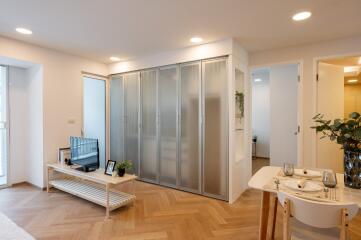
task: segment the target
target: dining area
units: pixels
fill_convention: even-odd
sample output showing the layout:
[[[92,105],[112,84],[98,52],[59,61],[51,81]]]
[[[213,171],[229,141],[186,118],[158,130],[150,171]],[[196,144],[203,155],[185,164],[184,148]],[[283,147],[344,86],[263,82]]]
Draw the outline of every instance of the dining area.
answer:
[[[248,183],[249,188],[258,190],[262,192],[261,202],[259,228],[259,235],[258,239],[262,240],[271,239],[275,239],[276,228],[282,228],[282,240],[297,239],[316,239],[320,240],[337,239],[345,240],[350,239],[349,228],[349,224],[358,213],[361,206],[361,190],[356,188],[345,186],[344,175],[328,169],[320,169],[296,167],[292,164],[284,163],[283,167],[275,166],[265,166],[255,173]],[[361,233],[359,238],[352,237],[352,239],[361,239]],[[277,212],[282,212],[282,214],[277,214]],[[276,223],[282,222],[282,225]]]

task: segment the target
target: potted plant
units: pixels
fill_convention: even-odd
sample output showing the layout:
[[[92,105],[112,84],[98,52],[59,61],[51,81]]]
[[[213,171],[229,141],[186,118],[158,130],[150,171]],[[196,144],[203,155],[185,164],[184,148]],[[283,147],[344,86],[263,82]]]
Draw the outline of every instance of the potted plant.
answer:
[[[358,112],[354,112],[349,115],[349,118],[345,119],[325,120],[323,115],[321,114],[316,115],[313,119],[317,124],[317,126],[312,127],[318,132],[322,133],[322,138],[328,137],[331,141],[335,141],[336,143],[341,145],[344,150],[344,182],[347,187],[361,189],[361,116]]]
[[[133,163],[129,160],[123,160],[125,161],[117,162],[115,168],[117,170],[118,174],[119,177],[123,177],[125,173],[126,170],[131,170],[133,166]]]
[[[239,113],[239,117],[241,120],[244,116],[244,94],[241,92],[236,91],[235,95],[235,99],[237,106],[238,104]]]

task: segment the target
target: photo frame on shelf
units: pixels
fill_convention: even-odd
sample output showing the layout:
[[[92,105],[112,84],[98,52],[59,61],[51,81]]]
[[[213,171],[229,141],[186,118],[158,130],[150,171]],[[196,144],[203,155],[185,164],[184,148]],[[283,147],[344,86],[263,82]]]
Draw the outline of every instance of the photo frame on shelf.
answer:
[[[104,174],[111,176],[112,176],[112,174],[114,170],[116,163],[116,161],[110,160],[108,160],[106,166]]]
[[[58,163],[61,164],[68,164],[68,162],[71,158],[71,150],[68,146],[67,148],[59,148],[58,153]]]

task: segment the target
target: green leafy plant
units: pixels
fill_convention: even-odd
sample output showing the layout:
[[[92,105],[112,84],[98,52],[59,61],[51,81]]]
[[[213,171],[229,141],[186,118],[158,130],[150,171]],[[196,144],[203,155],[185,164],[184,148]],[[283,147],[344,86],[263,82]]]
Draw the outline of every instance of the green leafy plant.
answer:
[[[323,136],[320,138],[324,138],[328,137],[331,141],[335,141],[338,144],[342,145],[342,148],[346,151],[361,152],[361,116],[358,112],[353,112],[348,116],[350,117],[345,119],[325,120],[324,115],[320,114],[316,115],[313,119],[317,125],[317,126],[310,127],[314,129],[318,132],[322,133]]]
[[[124,160],[126,161],[117,162],[115,168],[117,170],[121,169],[130,170],[133,168],[133,165],[132,161],[128,160]]]
[[[236,91],[235,95],[235,99],[239,109],[241,118],[245,117],[244,116],[244,94],[241,92]]]

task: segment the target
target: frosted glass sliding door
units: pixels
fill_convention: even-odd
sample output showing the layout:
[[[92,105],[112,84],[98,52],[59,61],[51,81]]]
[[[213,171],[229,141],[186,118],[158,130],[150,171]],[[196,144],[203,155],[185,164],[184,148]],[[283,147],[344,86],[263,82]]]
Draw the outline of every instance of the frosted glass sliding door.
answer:
[[[124,100],[125,104],[124,109],[124,159],[133,161],[133,173],[139,174],[139,72],[134,73],[124,74],[123,77],[125,91]]]
[[[159,96],[159,150],[160,184],[169,185],[175,186],[177,183],[177,125],[177,93],[178,71],[178,66],[169,66],[171,67],[160,68],[159,73],[158,88]]]
[[[141,146],[140,169],[140,177],[145,180],[148,180],[153,182],[157,182],[158,178],[158,167],[157,160],[158,156],[157,137],[157,70],[150,70],[148,71],[142,71],[141,74]]]
[[[203,194],[227,200],[228,188],[228,132],[228,120],[227,67],[227,60],[223,58],[212,60],[202,61],[202,74],[204,110],[204,147],[203,151],[204,155],[203,160]]]
[[[124,93],[123,76],[113,76],[110,82],[110,159],[112,160],[119,161],[124,160]]]
[[[180,69],[180,132],[179,154],[180,159],[179,164],[179,171],[180,179],[179,186],[183,189],[201,193],[200,185],[201,181],[200,176],[201,164],[200,119],[200,113],[201,73],[201,66],[200,62],[181,64]]]

